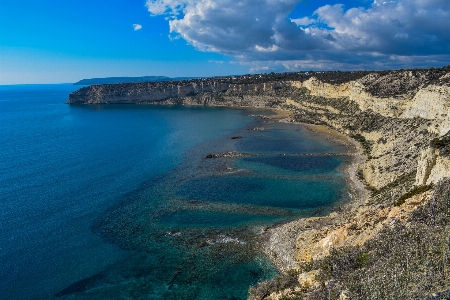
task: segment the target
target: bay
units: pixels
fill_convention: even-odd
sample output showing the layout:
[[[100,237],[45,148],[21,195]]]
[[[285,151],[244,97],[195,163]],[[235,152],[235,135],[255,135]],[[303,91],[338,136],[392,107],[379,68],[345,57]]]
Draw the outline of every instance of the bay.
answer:
[[[71,106],[64,104],[69,93],[78,88],[71,85],[22,85],[18,86],[0,86],[0,264],[0,293],[7,299],[234,299],[245,299],[249,285],[276,275],[277,271],[261,252],[260,236],[263,227],[298,217],[324,213],[338,202],[347,200],[347,189],[342,170],[348,158],[320,154],[346,151],[345,147],[294,124],[271,123],[249,114],[271,113],[266,111],[200,107],[121,105],[103,105]],[[207,154],[234,151],[255,154],[249,157],[206,159]],[[265,125],[266,131],[246,130]],[[317,156],[297,156],[306,153]]]

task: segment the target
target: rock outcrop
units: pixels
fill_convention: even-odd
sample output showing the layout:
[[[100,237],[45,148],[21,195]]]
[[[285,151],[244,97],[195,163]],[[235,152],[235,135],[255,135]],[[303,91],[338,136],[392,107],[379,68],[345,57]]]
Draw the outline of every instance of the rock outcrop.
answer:
[[[436,183],[443,178],[450,176],[450,161],[447,157],[439,156],[439,153],[436,149],[428,148],[422,151],[418,163],[415,185],[419,185],[432,184]]]
[[[352,216],[345,222],[341,222],[335,225],[327,226],[317,230],[314,229],[305,231],[298,236],[296,245],[295,260],[302,262],[308,262],[314,259],[319,259],[328,255],[332,249],[344,246],[361,246],[385,227],[397,222],[404,222],[411,213],[419,206],[431,200],[432,192],[425,192],[425,193],[414,196],[406,201],[405,203],[399,206],[374,207],[364,206],[349,214]]]
[[[402,114],[402,118],[410,118],[419,117],[424,119],[435,120],[439,122],[438,127],[430,126],[429,130],[439,135],[443,135],[450,130],[450,87],[446,86],[430,85],[420,90],[416,93],[411,101],[409,101]]]

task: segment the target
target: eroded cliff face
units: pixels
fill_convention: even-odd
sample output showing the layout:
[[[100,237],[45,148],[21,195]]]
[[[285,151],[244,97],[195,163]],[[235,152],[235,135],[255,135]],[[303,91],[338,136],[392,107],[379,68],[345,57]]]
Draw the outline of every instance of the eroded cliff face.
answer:
[[[361,79],[338,85],[334,85],[322,82],[314,78],[308,80],[303,82],[292,82],[292,85],[298,88],[306,88],[310,91],[311,95],[327,98],[347,98],[358,104],[359,108],[363,111],[371,110],[387,117],[413,118],[417,117],[430,120],[435,120],[438,126],[430,126],[429,130],[439,135],[447,133],[450,129],[450,86],[444,84],[440,85],[431,84],[422,88],[417,88],[413,91],[407,90],[402,94],[398,94],[394,97],[387,95],[387,97],[374,96],[368,92],[368,87],[364,84],[369,84],[378,77],[371,74]],[[449,78],[450,74],[445,74],[439,78],[442,82]],[[379,88],[384,89],[381,85]]]
[[[327,98],[347,98],[356,103],[362,111],[371,110],[375,111],[385,116],[395,117],[399,114],[398,110],[401,110],[405,104],[403,100],[390,97],[383,98],[381,97],[376,97],[367,92],[365,86],[359,81],[353,81],[339,85],[335,85],[322,82],[314,78],[312,78],[304,82],[292,82],[293,86],[300,88],[307,88],[313,96],[317,96]],[[370,78],[371,74],[366,76]]]
[[[450,159],[445,156],[440,156],[438,151],[430,147],[421,151],[420,158],[419,157],[416,176],[415,185],[424,185],[435,184],[440,180],[445,177],[450,177]]]
[[[418,91],[414,96],[412,100],[408,102],[401,116],[403,118],[411,118],[418,117],[430,120],[435,120],[435,126],[431,126],[427,129],[439,135],[443,135],[450,130],[450,87],[446,86],[430,85]]]
[[[446,258],[450,253],[448,245],[448,211],[449,181],[447,179],[435,190],[430,190],[413,196],[396,205],[362,206],[343,215],[335,213],[324,217],[299,220],[273,229],[272,244],[278,242],[279,237],[290,231],[298,233],[294,249],[291,254],[295,262],[290,262],[293,267],[273,282],[264,282],[252,290],[250,299],[329,299],[328,295],[334,295],[333,299],[446,299],[449,293],[448,286],[447,269],[450,265]]]
[[[211,80],[190,80],[192,81],[172,82],[159,82],[114,84],[108,85],[94,85],[83,88],[71,94],[67,103],[72,104],[148,104],[163,101],[167,101],[171,103],[182,103],[210,105],[226,105],[229,103],[221,98],[222,103],[210,103],[211,97],[205,96],[202,103],[198,97],[193,101],[192,97],[213,94],[258,92],[262,93],[280,88],[289,84],[285,82],[249,83],[236,84],[231,82],[223,82]]]
[[[142,104],[169,103],[197,105],[213,105],[230,106],[243,105],[273,106],[273,101],[290,101],[290,95],[295,94],[296,90],[307,89],[312,96],[330,99],[338,99],[345,98],[355,103],[361,111],[372,111],[386,117],[399,118],[419,118],[436,121],[427,129],[441,136],[450,130],[450,76],[449,69],[428,70],[380,72],[364,72],[356,76],[352,73],[300,73],[278,78],[268,75],[261,75],[199,79],[186,81],[133,83],[102,85],[94,85],[83,88],[70,94],[68,104],[102,104],[111,103]],[[284,93],[280,93],[279,89],[285,89]]]

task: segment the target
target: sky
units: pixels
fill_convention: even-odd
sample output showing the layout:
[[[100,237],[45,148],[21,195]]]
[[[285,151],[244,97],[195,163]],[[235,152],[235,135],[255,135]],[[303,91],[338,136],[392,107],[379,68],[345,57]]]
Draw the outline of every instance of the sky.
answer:
[[[337,70],[372,70],[441,67],[450,64],[450,0],[197,0],[24,0],[20,1],[0,0],[0,84],[55,83],[71,83],[85,78],[127,76],[203,77],[256,73]]]

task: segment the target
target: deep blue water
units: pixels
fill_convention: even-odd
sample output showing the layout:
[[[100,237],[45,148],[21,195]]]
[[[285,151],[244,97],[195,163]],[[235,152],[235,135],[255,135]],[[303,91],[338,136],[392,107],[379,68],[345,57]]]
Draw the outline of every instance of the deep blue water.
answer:
[[[245,299],[249,285],[276,275],[276,268],[262,255],[259,238],[262,227],[301,216],[324,213],[334,204],[347,199],[347,188],[341,170],[347,158],[334,156],[297,156],[304,153],[317,154],[347,151],[345,147],[292,124],[262,124],[263,120],[248,115],[260,111],[197,107],[121,105],[72,106],[64,104],[68,94],[78,88],[71,85],[24,85],[20,86],[0,86],[0,292],[4,299]],[[206,154],[237,151],[259,155],[233,159],[225,158],[205,159]],[[267,126],[267,131],[251,131],[246,129],[259,126]],[[230,139],[241,135],[242,139]]]

